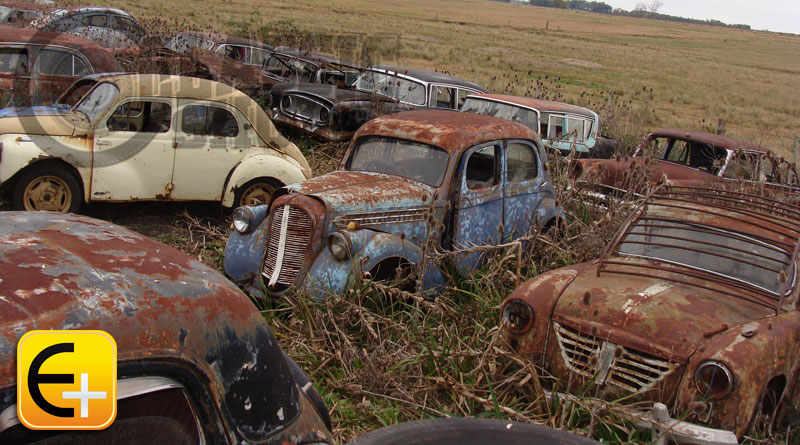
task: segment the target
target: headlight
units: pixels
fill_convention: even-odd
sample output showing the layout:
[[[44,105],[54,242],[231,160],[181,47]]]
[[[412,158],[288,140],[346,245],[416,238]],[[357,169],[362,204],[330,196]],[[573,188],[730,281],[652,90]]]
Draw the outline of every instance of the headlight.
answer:
[[[503,307],[502,314],[505,324],[509,331],[515,334],[523,334],[530,330],[534,321],[534,311],[528,304],[518,298],[510,301]]]
[[[281,100],[281,106],[284,110],[288,110],[291,107],[292,101],[290,96],[284,96]]]
[[[236,230],[241,233],[246,233],[250,231],[252,227],[255,216],[253,212],[250,208],[246,207],[238,207],[233,214],[233,225]]]
[[[324,107],[321,107],[319,111],[319,121],[327,123],[329,119],[330,115],[330,113],[328,109]]]
[[[727,395],[732,391],[734,386],[733,375],[727,366],[719,362],[712,360],[708,360],[701,363],[697,368],[694,374],[694,379],[697,389],[704,399],[718,399]]]
[[[334,232],[329,239],[329,249],[334,258],[340,261],[343,261],[351,258],[352,252],[352,245],[349,236],[342,232]]]

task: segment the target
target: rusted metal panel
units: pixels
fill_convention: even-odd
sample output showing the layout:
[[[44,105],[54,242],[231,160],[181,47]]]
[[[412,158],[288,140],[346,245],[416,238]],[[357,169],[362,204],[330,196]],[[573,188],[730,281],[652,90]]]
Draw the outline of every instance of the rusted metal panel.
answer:
[[[798,371],[798,337],[800,329],[796,267],[800,233],[800,211],[794,205],[759,196],[708,188],[666,187],[658,189],[630,216],[598,260],[552,271],[522,285],[505,301],[503,312],[506,337],[513,348],[536,362],[561,381],[578,388],[587,383],[594,385],[592,391],[605,398],[661,402],[668,405],[673,415],[689,413],[688,421],[734,431],[740,438],[749,427],[767,385],[780,385],[779,391],[786,390],[787,401],[796,401],[800,395],[793,385]],[[715,399],[697,388],[696,369],[710,361],[724,365],[731,371],[732,389]],[[527,305],[534,315],[529,328],[511,314],[513,304]]]
[[[36,212],[5,212],[0,217],[0,339],[0,388],[12,388],[16,380],[15,356],[17,340],[31,329],[101,329],[115,337],[120,368],[155,373],[156,365],[149,372],[146,364],[169,362],[204,376],[225,435],[232,441],[287,440],[331,440],[321,420],[294,384],[281,351],[262,317],[245,295],[211,268],[172,248],[110,223],[79,216]]]

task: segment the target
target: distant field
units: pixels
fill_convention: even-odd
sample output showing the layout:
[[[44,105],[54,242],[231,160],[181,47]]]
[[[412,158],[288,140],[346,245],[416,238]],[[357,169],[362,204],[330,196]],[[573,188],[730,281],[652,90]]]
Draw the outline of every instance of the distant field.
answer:
[[[551,93],[561,93],[564,100],[597,107],[607,102],[607,91],[616,92],[623,100],[646,101],[644,108],[651,109],[653,125],[701,129],[716,128],[718,118],[726,119],[727,134],[766,144],[792,160],[794,137],[800,130],[800,36],[620,17],[477,0],[351,0],[231,1],[187,0],[180,4],[158,0],[93,1],[121,7],[141,17],[178,18],[223,32],[245,34],[282,43],[292,43],[360,59],[442,70],[479,82],[493,91],[532,95],[539,77]]]

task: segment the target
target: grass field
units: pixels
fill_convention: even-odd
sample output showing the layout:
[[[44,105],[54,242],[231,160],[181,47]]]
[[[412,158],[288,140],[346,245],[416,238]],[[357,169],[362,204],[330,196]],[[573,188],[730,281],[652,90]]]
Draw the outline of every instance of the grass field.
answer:
[[[630,141],[656,125],[715,130],[717,119],[726,119],[727,134],[760,142],[792,160],[794,134],[800,131],[800,36],[671,23],[474,0],[357,0],[231,1],[187,0],[179,4],[155,0],[96,1],[92,3],[118,6],[142,18],[164,20],[160,27],[179,29],[188,25],[256,38],[274,44],[290,44],[366,63],[381,62],[446,71],[477,82],[497,92],[548,97],[602,109],[610,129]],[[467,278],[450,277],[448,291],[434,302],[388,305],[370,286],[355,286],[347,298],[331,297],[323,304],[313,304],[302,294],[262,305],[263,312],[282,346],[306,369],[331,408],[336,439],[346,441],[365,431],[406,420],[442,415],[494,417],[546,424],[610,442],[648,442],[649,434],[635,429],[625,407],[595,399],[591,388],[571,404],[543,404],[533,383],[547,380],[496,341],[499,303],[526,277],[595,257],[624,216],[624,211],[594,213],[562,195],[571,223],[569,237],[559,243],[539,242],[538,255],[523,264],[519,276],[513,252],[496,258],[489,266]],[[83,210],[90,215],[119,223],[176,247],[220,269],[230,223],[215,204],[137,203],[133,204],[93,204]],[[304,151],[318,175],[333,169],[342,147],[316,145],[304,137],[289,135]],[[564,180],[555,179],[559,194],[564,190]],[[790,440],[792,436],[776,436],[766,440]]]
[[[609,91],[622,101],[647,101],[645,107],[653,117],[641,120],[645,125],[672,126],[694,129],[716,129],[717,121],[725,118],[727,134],[767,145],[789,159],[793,159],[794,136],[800,129],[800,36],[611,16],[478,0],[409,0],[402,2],[386,0],[298,0],[294,1],[254,0],[223,1],[186,0],[177,11],[174,4],[157,0],[119,0],[99,2],[122,7],[141,17],[177,17],[205,28],[257,37],[271,43],[288,43],[352,58],[362,62],[383,62],[446,71],[482,84],[492,91],[534,95],[537,79],[545,83],[552,97],[599,108],[606,103]]]

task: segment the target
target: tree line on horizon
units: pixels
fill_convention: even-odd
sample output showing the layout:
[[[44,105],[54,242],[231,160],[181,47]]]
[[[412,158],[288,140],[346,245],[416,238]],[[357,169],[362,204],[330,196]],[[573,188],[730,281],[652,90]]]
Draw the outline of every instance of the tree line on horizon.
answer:
[[[749,30],[751,29],[750,25],[742,24],[727,24],[721,21],[713,19],[702,20],[659,13],[657,11],[662,4],[659,0],[655,0],[650,4],[639,3],[634,10],[630,11],[619,8],[614,8],[610,5],[601,1],[577,0],[528,0],[519,2],[528,4],[534,6],[576,10],[598,13],[631,17],[655,19],[659,20],[685,23],[700,24]],[[513,0],[496,0],[495,1],[510,2]]]

